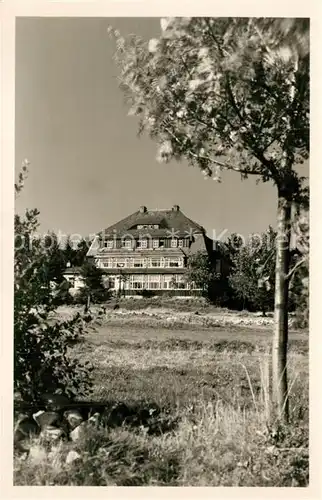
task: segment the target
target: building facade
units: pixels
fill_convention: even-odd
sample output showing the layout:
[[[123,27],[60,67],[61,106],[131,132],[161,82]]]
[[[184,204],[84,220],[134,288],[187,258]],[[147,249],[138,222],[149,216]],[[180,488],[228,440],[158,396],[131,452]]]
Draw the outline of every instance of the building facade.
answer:
[[[201,226],[184,215],[177,204],[169,210],[148,210],[145,206],[141,206],[139,210],[101,232],[95,238],[87,254],[103,272],[106,286],[120,295],[140,295],[144,291],[149,291],[155,294],[162,294],[171,291],[176,295],[184,295],[198,294],[199,289],[186,283],[184,276],[189,256],[199,250],[213,252],[213,242],[206,236],[205,231]],[[218,272],[220,272],[221,260],[217,259],[216,264]]]

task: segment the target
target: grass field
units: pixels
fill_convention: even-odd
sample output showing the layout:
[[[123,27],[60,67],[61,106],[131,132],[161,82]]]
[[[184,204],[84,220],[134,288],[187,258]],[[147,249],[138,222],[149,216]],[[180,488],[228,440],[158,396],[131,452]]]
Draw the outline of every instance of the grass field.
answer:
[[[15,485],[144,485],[191,486],[307,486],[308,480],[308,337],[306,332],[291,332],[288,373],[290,385],[290,402],[291,424],[288,428],[267,428],[271,331],[268,327],[244,326],[230,324],[211,326],[211,322],[197,323],[200,319],[171,323],[152,315],[137,321],[121,313],[105,316],[101,325],[74,348],[75,355],[93,362],[95,383],[92,400],[104,402],[114,400],[149,408],[157,405],[162,408],[161,419],[168,423],[167,429],[160,433],[153,433],[148,427],[136,428],[124,426],[94,430],[77,444],[64,443],[57,450],[54,458],[46,457],[40,462],[31,458],[24,461],[15,459]],[[65,464],[63,458],[71,446],[81,453],[81,459],[69,465]]]

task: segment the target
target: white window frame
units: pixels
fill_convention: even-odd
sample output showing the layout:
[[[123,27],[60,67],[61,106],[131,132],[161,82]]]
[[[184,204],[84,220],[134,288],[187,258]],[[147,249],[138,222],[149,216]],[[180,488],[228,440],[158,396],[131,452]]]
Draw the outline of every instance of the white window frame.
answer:
[[[159,248],[159,239],[153,239],[152,242],[152,247],[155,248]]]
[[[127,239],[122,240],[122,248],[128,249],[132,249],[133,244],[132,239],[127,238]]]
[[[114,241],[112,240],[105,240],[104,243],[104,247],[108,249],[113,249],[114,247]]]
[[[183,239],[179,239],[178,242],[178,246],[179,248],[183,248],[184,246],[184,240]]]
[[[176,238],[172,238],[171,241],[171,248],[177,248],[178,244],[178,240]]]

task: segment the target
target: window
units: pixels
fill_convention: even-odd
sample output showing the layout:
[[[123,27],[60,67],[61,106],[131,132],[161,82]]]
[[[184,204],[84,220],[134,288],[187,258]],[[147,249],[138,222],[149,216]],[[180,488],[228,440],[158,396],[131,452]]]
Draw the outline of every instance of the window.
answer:
[[[75,277],[71,276],[68,278],[68,280],[72,288],[73,287],[74,289],[75,285]]]
[[[139,281],[134,281],[132,287],[134,289],[142,289],[143,287],[143,283]]]
[[[137,248],[146,248],[148,247],[148,243],[147,239],[141,239],[143,240],[138,240],[137,243]]]
[[[151,259],[151,266],[154,267],[161,267],[161,261],[158,259]]]
[[[183,239],[179,239],[178,242],[178,247],[181,248],[184,246],[184,242]]]
[[[179,267],[179,263],[178,260],[174,260],[170,259],[169,262],[169,267]]]
[[[133,267],[143,267],[143,260],[141,259],[136,259],[138,260],[134,260],[133,263]]]
[[[169,282],[165,281],[163,283],[163,288],[166,289],[168,288],[168,283]]]
[[[186,283],[182,276],[178,275],[176,275],[175,279],[177,288],[181,289],[185,289],[186,287]]]
[[[104,242],[104,246],[108,249],[112,249],[114,247],[114,243],[113,240],[105,240]]]
[[[105,268],[112,267],[111,265],[111,261],[110,260],[108,261],[103,261],[101,262],[101,266]]]
[[[114,278],[110,278],[108,281],[108,286],[109,288],[114,289],[115,287],[115,280]]]
[[[160,283],[158,282],[150,282],[149,285],[149,289],[159,289],[160,287]]]
[[[159,225],[158,224],[154,224],[153,227],[155,229],[159,229]]]
[[[164,240],[160,240],[159,243],[159,247],[162,248],[166,245],[165,244]]]
[[[178,243],[177,239],[175,238],[174,237],[171,241],[171,248],[176,248]]]
[[[153,239],[153,248],[158,248],[159,246],[159,240],[157,239]]]
[[[122,247],[124,248],[131,249],[132,247],[132,240],[130,239],[126,239],[122,241]]]
[[[222,260],[218,259],[216,261],[215,267],[216,273],[221,273],[221,261]]]

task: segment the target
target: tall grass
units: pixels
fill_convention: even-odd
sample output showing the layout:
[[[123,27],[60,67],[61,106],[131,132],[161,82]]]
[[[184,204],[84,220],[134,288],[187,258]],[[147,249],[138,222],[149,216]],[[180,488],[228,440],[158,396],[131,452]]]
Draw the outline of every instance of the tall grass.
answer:
[[[245,341],[245,329],[235,330],[230,334],[231,340],[218,340],[216,332],[191,332],[125,329],[121,331],[102,327],[75,348],[77,355],[94,363],[96,380],[93,399],[99,401],[117,400],[127,403],[142,401],[143,406],[155,402],[162,408],[161,419],[175,423],[167,432],[155,433],[148,427],[135,428],[128,426],[92,429],[77,443],[63,442],[49,454],[42,442],[33,442],[34,452],[27,459],[18,455],[15,459],[15,485],[82,485],[86,486],[113,485],[219,486],[307,486],[309,479],[308,440],[308,369],[307,350],[302,339],[294,341],[288,360],[290,415],[290,427],[281,427],[271,422],[270,391],[271,387],[269,339]],[[66,465],[66,456],[72,448],[80,454],[80,459]]]

